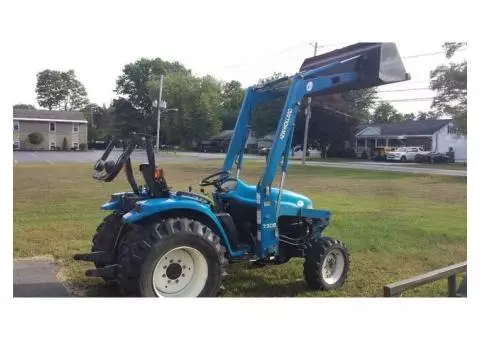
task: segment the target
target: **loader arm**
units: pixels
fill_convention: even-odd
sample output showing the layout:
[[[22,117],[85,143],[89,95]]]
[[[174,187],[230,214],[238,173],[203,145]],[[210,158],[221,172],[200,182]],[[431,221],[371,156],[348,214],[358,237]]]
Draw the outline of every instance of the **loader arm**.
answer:
[[[288,162],[295,122],[301,102],[304,97],[342,92],[408,80],[409,76],[405,70],[394,43],[359,43],[315,57],[306,59],[303,64],[299,73],[290,78],[286,77],[259,86],[249,87],[246,91],[244,99],[223,167],[224,171],[231,170],[235,161],[237,165],[237,178],[241,168],[245,143],[249,132],[248,126],[254,106],[263,101],[269,100],[286,94],[286,99],[278,124],[273,144],[262,175],[257,185],[257,244],[256,255],[263,258],[278,255],[279,247],[279,231],[277,225],[277,220],[281,199],[282,191],[288,166]],[[279,164],[281,168],[280,190],[273,198],[271,187]]]

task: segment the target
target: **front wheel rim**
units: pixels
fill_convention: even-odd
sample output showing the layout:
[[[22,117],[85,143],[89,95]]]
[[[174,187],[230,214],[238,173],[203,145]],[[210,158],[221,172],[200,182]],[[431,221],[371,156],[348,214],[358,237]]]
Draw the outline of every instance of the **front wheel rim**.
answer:
[[[332,285],[336,284],[340,279],[342,277],[345,266],[345,256],[339,249],[334,249],[329,251],[326,255],[324,260],[322,264],[322,275],[324,280],[327,284]]]
[[[205,286],[208,276],[208,265],[205,256],[199,251],[191,247],[184,246],[173,249],[164,254],[157,262],[152,277],[153,290],[158,297],[194,297],[199,296]]]

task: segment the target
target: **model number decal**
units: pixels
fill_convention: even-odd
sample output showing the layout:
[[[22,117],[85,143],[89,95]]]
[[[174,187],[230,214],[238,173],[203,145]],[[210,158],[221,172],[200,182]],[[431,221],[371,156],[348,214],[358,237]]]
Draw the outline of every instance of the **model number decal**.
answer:
[[[268,229],[272,228],[276,228],[276,223],[270,223],[268,224],[263,224],[262,227]]]
[[[285,121],[284,121],[280,135],[280,140],[283,140],[285,137],[287,128],[291,117],[292,111],[291,107],[290,109],[287,110]]]

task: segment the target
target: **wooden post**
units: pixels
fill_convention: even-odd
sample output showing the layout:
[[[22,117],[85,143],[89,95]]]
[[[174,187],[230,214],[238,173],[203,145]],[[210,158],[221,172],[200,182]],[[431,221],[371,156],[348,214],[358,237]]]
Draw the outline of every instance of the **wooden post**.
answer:
[[[451,297],[456,297],[456,275],[453,275],[448,277],[448,296]]]

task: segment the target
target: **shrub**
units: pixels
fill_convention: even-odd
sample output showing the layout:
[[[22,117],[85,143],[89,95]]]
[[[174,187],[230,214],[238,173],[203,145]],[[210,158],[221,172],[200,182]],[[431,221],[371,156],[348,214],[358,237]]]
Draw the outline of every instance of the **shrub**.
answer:
[[[327,153],[328,156],[331,157],[351,158],[357,158],[355,150],[352,148],[346,148],[348,149],[342,148],[337,148],[333,149],[329,149]]]
[[[79,150],[81,151],[85,151],[86,149],[86,144],[84,143],[80,143],[79,146]]]
[[[42,143],[44,140],[44,138],[42,134],[37,132],[35,132],[28,135],[28,139],[30,143],[30,144],[34,145],[38,145]]]
[[[62,147],[63,151],[69,150],[68,149],[68,143],[66,138],[65,136],[62,143]]]

